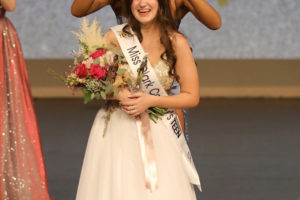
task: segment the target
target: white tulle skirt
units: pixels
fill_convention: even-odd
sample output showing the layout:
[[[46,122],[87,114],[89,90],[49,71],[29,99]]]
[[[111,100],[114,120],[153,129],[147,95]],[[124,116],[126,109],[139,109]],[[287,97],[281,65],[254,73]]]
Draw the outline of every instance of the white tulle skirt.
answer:
[[[111,115],[110,121],[107,126],[107,131],[104,138],[103,133],[105,125],[105,119],[106,113],[104,109],[101,109],[96,116],[90,135],[82,168],[76,199],[79,200],[196,200],[194,188],[190,183],[183,167],[179,149],[177,145],[176,140],[166,128],[162,121],[155,123],[151,121],[151,129],[158,172],[158,190],[151,192],[145,188],[145,179],[135,119],[128,115],[118,108],[116,108]]]

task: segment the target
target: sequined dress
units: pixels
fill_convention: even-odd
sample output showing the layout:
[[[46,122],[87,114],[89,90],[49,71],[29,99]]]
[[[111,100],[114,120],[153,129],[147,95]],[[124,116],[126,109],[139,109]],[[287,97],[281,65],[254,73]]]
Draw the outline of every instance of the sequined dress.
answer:
[[[76,200],[195,200],[196,198],[193,186],[189,182],[188,178],[183,166],[179,148],[175,138],[168,130],[165,124],[161,120],[156,123],[150,120],[150,128],[153,141],[155,157],[158,173],[158,189],[153,192],[151,192],[145,188],[145,178],[135,118],[130,116],[121,110],[117,104],[113,109],[107,128],[105,136],[103,138],[103,132],[105,125],[105,120],[107,113],[104,108],[99,110],[94,121],[90,134],[81,173],[79,185]],[[170,92],[174,80],[169,76],[169,66],[163,61],[159,61],[153,68],[158,79],[165,90]]]
[[[21,48],[16,31],[11,23],[5,16],[5,10],[0,6],[0,96],[0,154],[1,158],[0,163],[0,200],[49,200],[48,188],[42,151],[36,117],[33,105],[26,67]]]

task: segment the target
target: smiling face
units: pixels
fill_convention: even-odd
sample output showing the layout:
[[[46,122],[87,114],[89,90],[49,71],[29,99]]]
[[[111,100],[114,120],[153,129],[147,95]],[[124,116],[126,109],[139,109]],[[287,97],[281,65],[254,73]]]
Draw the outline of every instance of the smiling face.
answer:
[[[133,0],[131,6],[131,10],[133,15],[136,19],[138,21],[142,24],[148,24],[155,21],[156,18],[159,6],[158,0]]]

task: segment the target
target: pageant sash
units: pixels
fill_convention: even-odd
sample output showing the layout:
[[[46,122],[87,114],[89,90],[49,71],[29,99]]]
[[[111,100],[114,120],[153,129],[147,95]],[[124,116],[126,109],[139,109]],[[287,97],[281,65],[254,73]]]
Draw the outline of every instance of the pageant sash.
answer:
[[[163,122],[175,138],[180,148],[179,149],[182,155],[183,165],[191,183],[198,186],[199,190],[202,191],[199,177],[196,169],[188,146],[186,141],[177,115],[175,111],[170,108],[162,118]],[[137,77],[138,70],[145,54],[141,44],[138,39],[136,35],[128,35],[122,31],[126,24],[122,24],[111,28],[115,34],[118,40],[119,44],[126,59],[129,65],[134,76]],[[160,96],[168,96],[168,93],[164,89],[160,83],[148,59],[146,68],[145,68],[142,80],[142,91],[151,95]]]

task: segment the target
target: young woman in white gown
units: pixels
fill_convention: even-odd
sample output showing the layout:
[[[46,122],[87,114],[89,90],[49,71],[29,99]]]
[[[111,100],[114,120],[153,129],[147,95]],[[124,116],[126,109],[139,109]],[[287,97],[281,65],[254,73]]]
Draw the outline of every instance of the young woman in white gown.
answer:
[[[137,125],[137,116],[143,113],[150,107],[156,106],[173,109],[179,109],[195,107],[199,102],[199,92],[198,75],[194,60],[188,43],[184,37],[176,31],[170,10],[169,2],[164,0],[127,0],[126,4],[129,15],[127,27],[121,30],[128,35],[128,30],[132,30],[139,40],[144,51],[148,53],[148,62],[152,65],[152,69],[164,90],[169,93],[175,78],[180,84],[181,90],[179,94],[171,96],[156,96],[141,92],[131,93],[128,88],[121,89],[117,98],[111,102],[107,108],[100,109],[95,119],[90,135],[82,168],[76,199],[81,200],[195,200],[196,198],[190,175],[179,143],[173,132],[168,129],[168,125],[163,119],[156,122],[150,121],[150,129],[155,159],[157,181],[155,189],[151,191],[146,186],[145,164],[143,158]],[[110,29],[105,36],[107,41],[120,45],[114,31]],[[194,180],[198,180],[198,173],[194,174]],[[110,120],[107,119],[107,112],[110,112]],[[106,125],[106,132],[103,138],[103,132]]]
[[[201,24],[205,25],[208,29],[215,30],[220,28],[222,23],[221,18],[217,11],[205,0],[169,0],[170,9],[177,28],[178,29],[180,25],[183,18],[189,13],[193,15]],[[127,13],[126,9],[124,5],[126,3],[125,0],[73,0],[71,11],[72,15],[78,17],[82,17],[88,15],[97,11],[107,6],[111,7],[116,16],[118,24],[126,23]],[[187,139],[189,139],[188,126],[188,116],[186,110],[178,109],[177,108],[177,112],[182,128]],[[172,93],[175,94],[179,93],[180,88],[178,87],[178,83],[175,81],[173,85]]]

